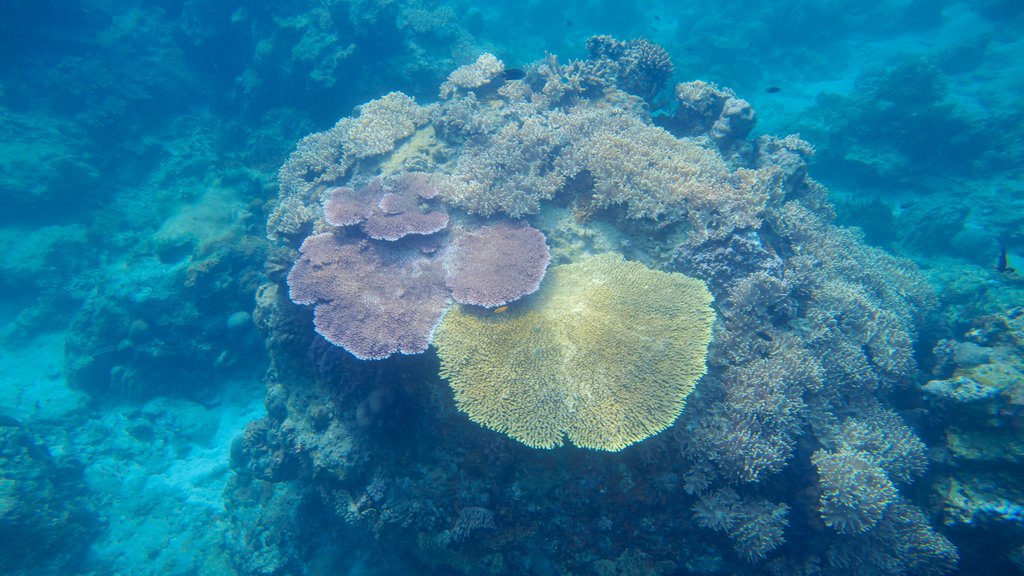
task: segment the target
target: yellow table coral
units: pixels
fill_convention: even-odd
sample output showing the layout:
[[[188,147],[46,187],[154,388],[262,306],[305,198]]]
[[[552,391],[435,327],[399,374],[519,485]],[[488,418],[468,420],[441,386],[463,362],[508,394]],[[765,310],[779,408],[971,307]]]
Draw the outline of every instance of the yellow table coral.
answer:
[[[501,314],[456,305],[447,313],[434,340],[441,360],[441,373],[454,389],[456,405],[474,421],[536,448],[552,448],[563,444],[565,437],[576,446],[614,452],[666,429],[677,418],[697,380],[704,374],[714,315],[710,305],[713,299],[703,282],[675,273],[656,271],[608,252],[577,263],[552,267],[538,295]]]

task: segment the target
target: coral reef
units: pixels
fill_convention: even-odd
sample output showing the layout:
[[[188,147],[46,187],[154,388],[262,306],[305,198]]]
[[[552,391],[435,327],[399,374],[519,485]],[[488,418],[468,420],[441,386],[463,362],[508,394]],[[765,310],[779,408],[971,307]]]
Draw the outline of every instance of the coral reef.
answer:
[[[416,128],[426,122],[431,113],[429,108],[418,106],[412,98],[400,92],[393,92],[357,108],[357,115],[342,120],[329,130],[309,135],[302,139],[279,171],[280,201],[268,219],[267,227],[269,239],[296,235],[320,215],[311,207],[311,203],[319,202],[326,186],[342,180],[352,165],[369,157],[378,156],[392,150],[397,142],[412,135]]]
[[[492,82],[501,75],[504,70],[504,63],[491,54],[486,53],[479,56],[475,63],[458,68],[452,72],[440,88],[440,98],[445,99],[451,98],[458,91],[467,91],[482,87]]]
[[[420,204],[434,199],[438,191],[425,173],[402,173],[387,186],[379,176],[357,191],[346,187],[332,188],[323,208],[324,221],[341,229],[307,237],[298,251],[301,255],[287,276],[291,301],[314,306],[314,324],[319,334],[361,359],[384,359],[395,353],[416,354],[425,351],[441,318],[449,306],[449,294],[458,302],[489,307],[501,306],[537,290],[546,270],[549,254],[544,235],[524,222],[515,225],[505,222],[479,228],[458,231],[455,242],[449,244],[448,237],[436,234],[448,226],[449,216],[443,208]],[[360,224],[364,237],[352,234],[346,227]]]
[[[816,109],[807,117],[815,119],[803,133],[828,144],[819,156],[819,171],[832,180],[850,187],[882,189],[886,187],[919,186],[930,180],[943,163],[944,173],[967,171],[982,158],[986,145],[978,132],[985,129],[969,121],[946,97],[948,90],[947,79],[936,63],[924,58],[908,55],[890,67],[865,71],[857,80],[855,89],[851,95],[823,94],[819,96]],[[822,131],[827,131],[830,137],[817,138]]]
[[[947,573],[958,562],[955,547],[927,523],[917,485],[929,461],[915,422],[894,407],[917,393],[919,334],[937,299],[914,264],[867,245],[855,230],[837,226],[826,188],[809,177],[810,144],[796,136],[748,138],[757,116],[750,104],[729,90],[698,81],[677,86],[675,110],[653,116],[649,104],[664,84],[670,61],[650,43],[597,37],[589,44],[590,58],[563,63],[553,54],[514,73],[489,54],[452,74],[437,105],[416,105],[431,115],[385,153],[356,160],[344,132],[356,118],[343,119],[335,130],[302,142],[281,173],[281,192],[271,211],[270,235],[294,246],[303,236],[350,251],[402,250],[407,261],[443,261],[449,276],[444,294],[473,303],[449,308],[434,337],[441,369],[431,354],[363,364],[310,335],[302,311],[290,306],[277,284],[264,286],[255,316],[271,351],[266,417],[253,425],[240,449],[239,468],[259,483],[294,478],[315,493],[326,523],[337,535],[363,534],[400,553],[387,566],[418,566],[428,573],[639,572],[770,573]],[[425,236],[376,241],[361,227],[375,210],[413,211],[385,194],[391,177],[411,171],[427,173],[438,194],[416,201],[419,212],[446,211],[448,228]],[[490,278],[521,277],[513,264],[525,258],[538,292],[513,301],[504,295],[466,298],[454,274],[465,250],[490,265]],[[544,242],[501,241],[521,252],[492,255],[475,241],[503,228]],[[690,296],[674,296],[667,279],[693,277]],[[524,446],[551,448],[567,442],[595,451],[533,451]],[[501,280],[477,294],[516,293]],[[544,253],[557,264],[537,279]],[[438,372],[449,381],[455,400],[439,388]],[[287,231],[279,226],[282,213],[297,214]],[[692,321],[665,322],[686,309]],[[697,538],[701,531],[719,531],[722,538]],[[478,429],[462,415],[506,435]],[[304,254],[294,270],[313,265]],[[610,536],[629,531],[628,543]]]
[[[821,494],[821,514],[823,522],[842,534],[853,534],[866,532],[875,526],[896,497],[896,489],[883,471],[873,463],[871,457],[861,452],[852,450],[834,453],[819,449],[811,458],[818,471]]]
[[[1024,414],[1024,309],[1013,307],[1001,312],[980,316],[954,340],[939,341],[934,351],[936,361],[932,379],[922,386],[931,409],[931,417],[938,425],[938,445],[944,455],[931,488],[934,498],[941,503],[941,518],[946,525],[965,530],[998,543],[987,550],[986,557],[973,559],[982,565],[1001,560],[1012,560],[1015,548],[1022,545],[1019,529],[1024,519],[1024,509],[1020,504],[1024,495],[1024,447],[1018,430]],[[1009,527],[1013,537],[1002,536]]]
[[[535,299],[513,312],[483,316],[461,307],[452,310],[443,321],[436,340],[443,378],[448,379],[455,393],[455,403],[475,421],[533,447],[550,448],[561,445],[564,437],[577,446],[616,452],[664,429],[674,421],[702,373],[713,320],[710,295],[698,280],[654,271],[610,253],[551,269],[546,287]]]
[[[137,244],[115,267],[115,277],[94,288],[72,319],[65,345],[64,366],[69,384],[97,396],[109,395],[142,399],[161,393],[200,397],[210,394],[228,377],[250,371],[258,366],[238,361],[262,346],[248,314],[254,293],[262,279],[254,264],[268,258],[265,242],[256,235],[248,205],[242,204],[231,190],[214,189],[177,210],[175,215],[164,221],[147,242]]]
[[[623,42],[609,36],[595,36],[588,39],[586,45],[591,58],[600,63],[606,60],[612,62],[615,69],[615,83],[620,89],[650,101],[662,90],[672,75],[674,68],[668,53],[664,48],[644,38],[633,39]]]
[[[349,129],[349,135],[346,141],[347,147],[357,159],[380,155],[392,150],[398,141],[411,135],[417,127],[428,120],[430,113],[430,109],[418,106],[412,98],[400,92],[393,92],[356,108],[358,113]]]

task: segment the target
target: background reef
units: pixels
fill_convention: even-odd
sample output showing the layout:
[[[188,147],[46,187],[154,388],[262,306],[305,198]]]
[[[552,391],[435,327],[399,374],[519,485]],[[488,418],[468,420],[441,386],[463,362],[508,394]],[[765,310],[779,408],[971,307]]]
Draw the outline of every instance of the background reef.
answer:
[[[140,4],[111,0],[15,1],[0,7],[0,375],[0,570],[11,573],[350,574],[1012,573],[1024,571],[1020,428],[1024,285],[1016,272],[1024,247],[1020,94],[1023,14],[1016,2],[689,2],[492,3],[359,1],[230,3],[171,0]],[[705,281],[714,296],[718,319],[705,375],[673,427],[620,453],[531,449],[474,423],[458,410],[434,352],[363,362],[315,334],[310,309],[291,303],[286,278],[305,236],[335,232],[320,218],[328,186],[364,187],[378,174],[430,173],[454,228],[520,218],[544,233],[553,266],[605,251]],[[996,270],[1002,248],[1009,269]]]

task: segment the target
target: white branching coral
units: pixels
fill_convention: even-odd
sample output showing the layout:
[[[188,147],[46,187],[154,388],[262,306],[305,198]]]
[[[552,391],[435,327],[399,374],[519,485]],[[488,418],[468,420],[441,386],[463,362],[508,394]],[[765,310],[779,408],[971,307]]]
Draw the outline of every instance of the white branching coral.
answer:
[[[473,64],[463,66],[450,73],[447,79],[440,87],[440,98],[448,99],[460,90],[468,90],[482,87],[488,84],[504,72],[504,63],[489,52],[479,56]]]

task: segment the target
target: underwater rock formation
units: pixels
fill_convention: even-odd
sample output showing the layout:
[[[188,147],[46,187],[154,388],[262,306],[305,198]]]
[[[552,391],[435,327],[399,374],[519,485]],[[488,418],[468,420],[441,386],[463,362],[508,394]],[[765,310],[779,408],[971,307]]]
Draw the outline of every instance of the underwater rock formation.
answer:
[[[304,138],[281,171],[280,194],[268,221],[268,234],[293,256],[304,239],[355,254],[356,245],[401,244],[408,258],[441,261],[451,269],[459,242],[505,220],[542,232],[553,262],[537,293],[490,310],[458,305],[449,310],[436,337],[442,374],[449,377],[455,400],[443,385],[434,354],[363,363],[312,335],[307,314],[286,300],[279,280],[263,287],[255,317],[271,351],[267,413],[242,448],[253,482],[279,481],[278,464],[318,501],[318,521],[339,537],[371,537],[396,554],[382,561],[383,568],[435,574],[604,573],[627,565],[643,572],[768,573],[797,565],[828,576],[857,572],[866,574],[947,573],[956,566],[957,550],[930,522],[910,486],[927,466],[925,446],[895,406],[895,398],[916,394],[918,330],[935,306],[935,298],[914,264],[865,245],[857,232],[837,226],[826,188],[809,177],[810,144],[795,136],[746,138],[756,116],[750,105],[728,90],[697,82],[677,87],[676,110],[658,110],[656,126],[648,103],[663,69],[658,51],[643,43],[596,39],[591,58],[563,62],[552,54],[512,75],[490,55],[452,74],[436,104],[406,104],[416,121],[401,131],[385,131],[390,144],[358,158],[351,129],[378,106],[365,106],[330,130]],[[410,236],[391,243],[366,237],[350,217],[340,229],[323,220],[335,188],[353,191],[412,172],[427,173],[438,194],[420,207],[446,211],[449,227],[428,237],[427,250]],[[657,296],[655,279],[677,274],[697,279],[716,306],[715,338],[704,352],[711,312],[706,310],[694,341],[662,338],[680,329],[659,324],[684,302]],[[605,261],[648,271],[623,287],[595,272],[566,285],[574,270]],[[586,314],[589,302],[614,288],[630,297],[603,303],[612,313],[601,318]],[[559,446],[567,433],[571,443],[618,454],[561,448],[547,453],[522,446]],[[394,279],[390,308],[417,307]],[[318,282],[347,282],[344,265]],[[292,273],[313,264],[302,252]],[[637,337],[641,327],[661,334]],[[571,330],[590,321],[589,332]]]
[[[937,358],[934,377],[922,386],[935,420],[941,423],[941,448],[945,457],[937,473],[938,478],[932,485],[933,497],[941,502],[941,518],[946,525],[970,529],[979,535],[1001,541],[999,548],[1024,546],[1019,529],[1024,523],[1024,508],[1020,504],[1024,495],[1024,442],[1018,430],[1024,413],[1024,308],[1012,307],[1005,311],[978,317],[957,340],[939,341],[934,352]],[[1009,539],[1001,536],[1010,526],[1014,536]]]

